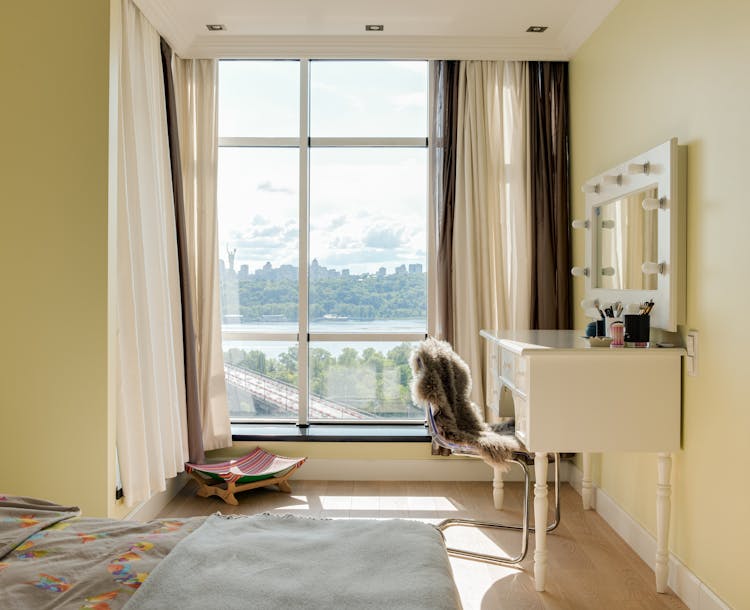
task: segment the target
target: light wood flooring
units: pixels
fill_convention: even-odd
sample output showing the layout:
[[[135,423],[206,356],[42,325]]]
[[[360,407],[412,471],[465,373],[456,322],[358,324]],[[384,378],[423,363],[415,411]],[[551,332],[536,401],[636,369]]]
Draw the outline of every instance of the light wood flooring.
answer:
[[[562,521],[557,530],[548,535],[549,560],[546,592],[535,592],[533,582],[533,534],[530,538],[528,556],[519,567],[503,567],[451,557],[452,567],[464,610],[546,609],[585,610],[635,610],[687,607],[672,593],[656,594],[653,572],[595,511],[582,511],[580,496],[566,483],[561,490]],[[277,492],[273,487],[252,490],[238,495],[240,505],[234,508],[215,497],[201,498],[194,495],[196,487],[191,481],[159,515],[180,517],[210,514],[219,510],[225,514],[283,513],[326,518],[405,518],[434,523],[448,517],[462,517],[520,523],[522,483],[505,483],[505,510],[497,511],[493,508],[490,482],[438,482],[292,481],[292,495]],[[448,545],[481,551],[515,555],[521,538],[517,532],[494,532],[487,534],[478,529],[452,527],[446,533]],[[553,490],[550,484],[550,505],[553,499]]]

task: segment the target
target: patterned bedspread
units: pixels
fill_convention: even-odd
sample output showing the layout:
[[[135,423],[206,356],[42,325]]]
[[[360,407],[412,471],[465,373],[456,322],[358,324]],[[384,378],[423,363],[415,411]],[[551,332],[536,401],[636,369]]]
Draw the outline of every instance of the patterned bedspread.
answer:
[[[426,524],[403,520],[325,520],[269,515],[229,518],[220,516],[157,520],[144,523],[80,517],[79,508],[60,506],[41,500],[0,495],[0,610],[88,609],[113,610],[122,608],[169,609],[259,608],[264,610],[317,609],[377,610],[390,609],[460,610],[460,604],[441,534]]]
[[[0,605],[2,609],[36,610],[64,608],[110,610],[122,607],[155,567],[179,541],[201,525],[206,517],[157,520],[144,523],[80,517],[80,511],[75,507],[64,507],[41,500],[0,495]]]

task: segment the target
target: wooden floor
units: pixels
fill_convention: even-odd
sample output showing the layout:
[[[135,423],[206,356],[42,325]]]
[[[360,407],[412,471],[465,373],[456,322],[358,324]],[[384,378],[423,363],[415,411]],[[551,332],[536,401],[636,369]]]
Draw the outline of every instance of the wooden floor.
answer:
[[[528,555],[519,568],[502,567],[456,558],[450,558],[464,610],[542,609],[591,610],[634,610],[687,607],[672,593],[655,594],[654,573],[605,522],[595,511],[582,511],[580,497],[568,484],[563,484],[561,493],[562,519],[560,527],[548,536],[549,561],[546,592],[535,592],[533,582],[533,534]],[[159,516],[181,516],[207,515],[220,510],[224,514],[284,513],[324,518],[405,518],[434,523],[448,517],[464,517],[520,523],[522,483],[505,483],[505,510],[496,512],[492,504],[491,483],[475,482],[402,482],[292,481],[292,495],[283,494],[270,487],[238,494],[239,506],[233,507],[216,498],[202,498],[194,496],[195,486],[191,481]],[[478,529],[453,527],[446,532],[449,546],[462,546],[483,552],[516,554],[521,535],[514,532],[484,533]],[[554,497],[550,487],[550,505]]]

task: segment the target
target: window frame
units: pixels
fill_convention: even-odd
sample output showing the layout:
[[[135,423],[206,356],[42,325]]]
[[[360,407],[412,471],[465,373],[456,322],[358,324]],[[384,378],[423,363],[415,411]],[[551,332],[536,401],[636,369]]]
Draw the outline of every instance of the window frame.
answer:
[[[217,148],[297,148],[299,153],[299,199],[298,222],[299,241],[298,302],[298,332],[281,332],[222,330],[222,341],[277,341],[296,342],[298,346],[298,387],[299,395],[297,419],[232,418],[232,424],[295,424],[303,429],[312,424],[359,426],[401,426],[421,423],[416,419],[397,419],[347,420],[309,419],[310,390],[309,385],[309,346],[311,342],[408,342],[421,341],[434,332],[434,306],[435,282],[432,262],[435,244],[435,212],[429,203],[432,199],[432,181],[428,179],[431,160],[429,132],[427,137],[309,137],[310,113],[310,63],[321,59],[299,58],[284,61],[299,61],[300,120],[298,137],[219,137]],[[355,148],[422,148],[428,151],[427,197],[424,203],[426,209],[427,231],[426,289],[427,309],[426,332],[367,332],[349,333],[311,332],[309,321],[309,254],[310,148]],[[428,125],[432,125],[432,79],[428,78]],[[248,59],[245,61],[276,61],[271,59]],[[427,61],[428,75],[431,70],[431,62]],[[376,61],[397,61],[385,59]]]

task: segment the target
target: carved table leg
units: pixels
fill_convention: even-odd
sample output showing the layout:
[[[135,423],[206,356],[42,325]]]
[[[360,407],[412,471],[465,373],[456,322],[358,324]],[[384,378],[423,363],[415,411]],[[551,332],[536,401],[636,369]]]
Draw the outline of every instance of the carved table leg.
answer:
[[[503,470],[498,467],[494,467],[493,488],[493,496],[494,506],[496,510],[502,510],[504,501],[504,491]]]
[[[591,454],[585,451],[582,455],[583,468],[582,489],[582,502],[584,510],[590,510],[592,507],[592,491],[591,460]]]
[[[668,547],[668,538],[671,504],[670,500],[671,490],[670,478],[671,468],[671,453],[659,453],[657,465],[657,515],[657,544],[655,562],[656,592],[664,593],[667,589],[669,552]]]
[[[545,586],[547,559],[547,543],[546,538],[548,503],[547,476],[547,452],[535,452],[535,482],[534,515],[535,537],[534,566],[535,590],[544,592]]]

